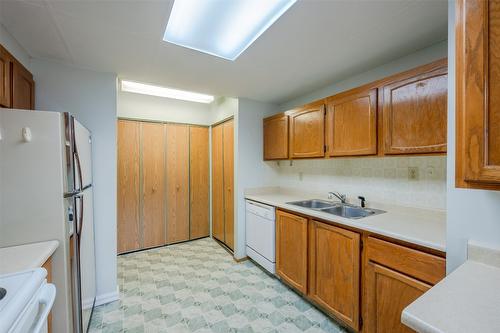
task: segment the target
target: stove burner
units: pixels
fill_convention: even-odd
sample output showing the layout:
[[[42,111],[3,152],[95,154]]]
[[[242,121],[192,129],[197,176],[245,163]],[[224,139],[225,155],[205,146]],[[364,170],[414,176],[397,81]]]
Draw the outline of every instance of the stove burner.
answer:
[[[1,300],[6,296],[7,292],[8,291],[4,288],[1,288],[0,286],[0,300]]]

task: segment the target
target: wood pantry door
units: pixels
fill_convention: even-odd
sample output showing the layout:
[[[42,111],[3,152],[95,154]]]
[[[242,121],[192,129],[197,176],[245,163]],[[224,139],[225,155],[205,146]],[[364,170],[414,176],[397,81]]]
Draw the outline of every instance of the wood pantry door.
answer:
[[[123,120],[118,120],[117,131],[117,140],[118,144],[117,155],[117,237],[117,247],[118,253],[122,253],[140,249],[142,245],[141,230],[139,222],[140,217],[139,213],[140,207],[139,199],[140,175],[140,123],[135,121]]]
[[[225,236],[225,243],[230,249],[234,250],[234,123],[232,119],[224,123],[223,132],[223,167],[224,199],[224,216],[225,226],[224,230]]]
[[[166,163],[167,186],[166,190],[167,200],[167,244],[189,240],[189,128],[187,125],[167,124],[167,138]]]

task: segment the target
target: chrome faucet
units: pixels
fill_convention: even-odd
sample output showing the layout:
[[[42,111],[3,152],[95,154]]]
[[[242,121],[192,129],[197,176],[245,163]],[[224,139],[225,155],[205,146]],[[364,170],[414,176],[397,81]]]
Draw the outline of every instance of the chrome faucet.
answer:
[[[329,199],[333,199],[334,197],[338,198],[344,205],[346,202],[347,198],[345,194],[342,194],[338,192],[328,192],[328,197]]]

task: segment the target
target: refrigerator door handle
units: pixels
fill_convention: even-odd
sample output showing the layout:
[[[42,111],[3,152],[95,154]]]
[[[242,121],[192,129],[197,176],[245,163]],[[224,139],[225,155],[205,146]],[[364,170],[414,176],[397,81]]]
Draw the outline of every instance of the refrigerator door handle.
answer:
[[[83,186],[83,177],[82,172],[80,159],[76,145],[76,143],[75,142],[74,155],[75,159],[78,173],[79,186],[79,190],[82,190]]]
[[[76,231],[78,237],[79,243],[78,241],[78,245],[80,248],[80,244],[81,234],[83,229],[84,217],[84,196],[82,195],[77,195],[75,198],[79,200],[80,220],[78,224],[77,222],[78,228]]]

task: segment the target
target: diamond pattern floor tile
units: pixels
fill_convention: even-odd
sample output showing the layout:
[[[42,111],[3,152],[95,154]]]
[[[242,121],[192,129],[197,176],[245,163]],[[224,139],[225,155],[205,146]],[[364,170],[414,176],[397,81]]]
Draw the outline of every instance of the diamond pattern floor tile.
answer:
[[[89,333],[119,332],[136,333],[229,332],[246,332],[250,333],[275,332],[341,333],[346,331],[334,321],[318,310],[278,280],[265,272],[251,261],[236,263],[229,254],[210,238],[119,256],[118,261],[118,281],[120,288],[120,301],[96,307],[89,329]]]

